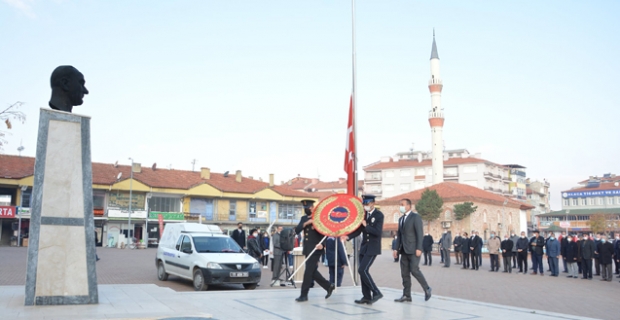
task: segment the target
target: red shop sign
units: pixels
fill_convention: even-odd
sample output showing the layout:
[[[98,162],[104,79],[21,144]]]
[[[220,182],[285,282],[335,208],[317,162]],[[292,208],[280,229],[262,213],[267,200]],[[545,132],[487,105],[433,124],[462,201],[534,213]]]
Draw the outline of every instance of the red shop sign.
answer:
[[[15,218],[16,208],[17,207],[11,206],[0,206],[0,218]]]

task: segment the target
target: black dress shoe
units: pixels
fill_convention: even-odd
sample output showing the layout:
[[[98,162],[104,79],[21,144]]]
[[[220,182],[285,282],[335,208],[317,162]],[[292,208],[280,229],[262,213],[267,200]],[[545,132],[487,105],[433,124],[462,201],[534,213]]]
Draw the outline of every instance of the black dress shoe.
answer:
[[[363,298],[361,299],[353,301],[357,304],[367,304],[371,305],[372,303],[371,299]]]
[[[380,293],[376,294],[375,294],[372,299],[371,302],[374,303],[378,301],[379,299],[383,298],[383,295]]]
[[[335,289],[335,285],[333,284],[331,284],[327,291],[327,296],[326,294],[325,299],[328,299],[332,294]]]
[[[308,301],[308,297],[306,296],[301,296],[297,298],[296,297],[295,301],[300,302],[304,302]]]
[[[432,294],[431,293],[432,289],[429,287],[428,286],[427,290],[423,291],[425,292],[425,301],[427,301],[431,298]]]
[[[411,297],[408,297],[403,295],[401,298],[393,300],[396,302],[410,302],[412,301]]]

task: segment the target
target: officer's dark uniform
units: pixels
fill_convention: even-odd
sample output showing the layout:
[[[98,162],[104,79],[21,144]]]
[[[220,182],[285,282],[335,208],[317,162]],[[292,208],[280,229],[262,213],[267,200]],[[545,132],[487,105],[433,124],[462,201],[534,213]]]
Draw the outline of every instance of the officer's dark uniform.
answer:
[[[320,250],[316,250],[308,259],[308,257],[315,247],[320,243],[324,236],[317,232],[311,223],[304,228],[303,224],[311,219],[312,208],[315,201],[311,200],[303,200],[302,203],[306,215],[302,217],[295,231],[298,235],[302,231],[304,232],[303,249],[303,253],[307,258],[301,291],[301,295],[295,300],[299,302],[307,301],[307,297],[311,284],[314,281],[327,291],[326,300],[335,288],[336,287],[324,278],[318,270],[318,263],[321,256],[324,252],[324,247]]]
[[[381,243],[384,219],[383,213],[375,208],[371,212],[367,212],[365,219],[367,223],[365,227],[362,225],[347,237],[350,239],[354,238],[363,233],[363,237],[359,253],[359,267],[358,272],[360,276],[363,296],[361,300],[354,301],[361,304],[365,303],[370,304],[378,300],[383,297],[369,273],[369,269],[375,260],[376,256],[381,254]],[[375,195],[365,195],[363,198],[363,204],[374,203],[375,199]]]

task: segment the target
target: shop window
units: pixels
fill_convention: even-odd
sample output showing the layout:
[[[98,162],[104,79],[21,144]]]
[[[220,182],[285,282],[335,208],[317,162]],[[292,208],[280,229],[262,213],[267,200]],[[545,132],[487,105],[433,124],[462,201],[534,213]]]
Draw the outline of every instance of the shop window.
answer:
[[[163,212],[180,212],[180,199],[175,197],[161,197],[153,196],[149,201],[149,207],[150,211]]]
[[[301,217],[302,209],[301,205],[293,204],[280,204],[279,207],[279,213],[278,215],[279,219],[289,219],[289,220],[293,219],[297,220]]]
[[[94,191],[93,189],[93,209],[98,210],[102,210],[104,209],[105,199],[105,192],[101,191]]]

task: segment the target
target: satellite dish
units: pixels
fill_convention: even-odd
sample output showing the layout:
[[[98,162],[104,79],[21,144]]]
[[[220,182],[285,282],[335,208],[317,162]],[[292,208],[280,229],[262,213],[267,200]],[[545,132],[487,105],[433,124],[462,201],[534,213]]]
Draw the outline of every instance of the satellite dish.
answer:
[[[619,186],[619,182],[615,182],[614,185],[614,186],[618,187]]]
[[[227,171],[224,173],[224,177],[228,177],[229,171]]]
[[[156,164],[155,162],[152,166],[152,170],[155,171],[156,169]]]
[[[114,165],[115,168],[118,167],[118,161],[116,161]]]
[[[120,179],[122,176],[122,172],[118,172],[120,173],[117,175],[117,180],[121,180]]]

